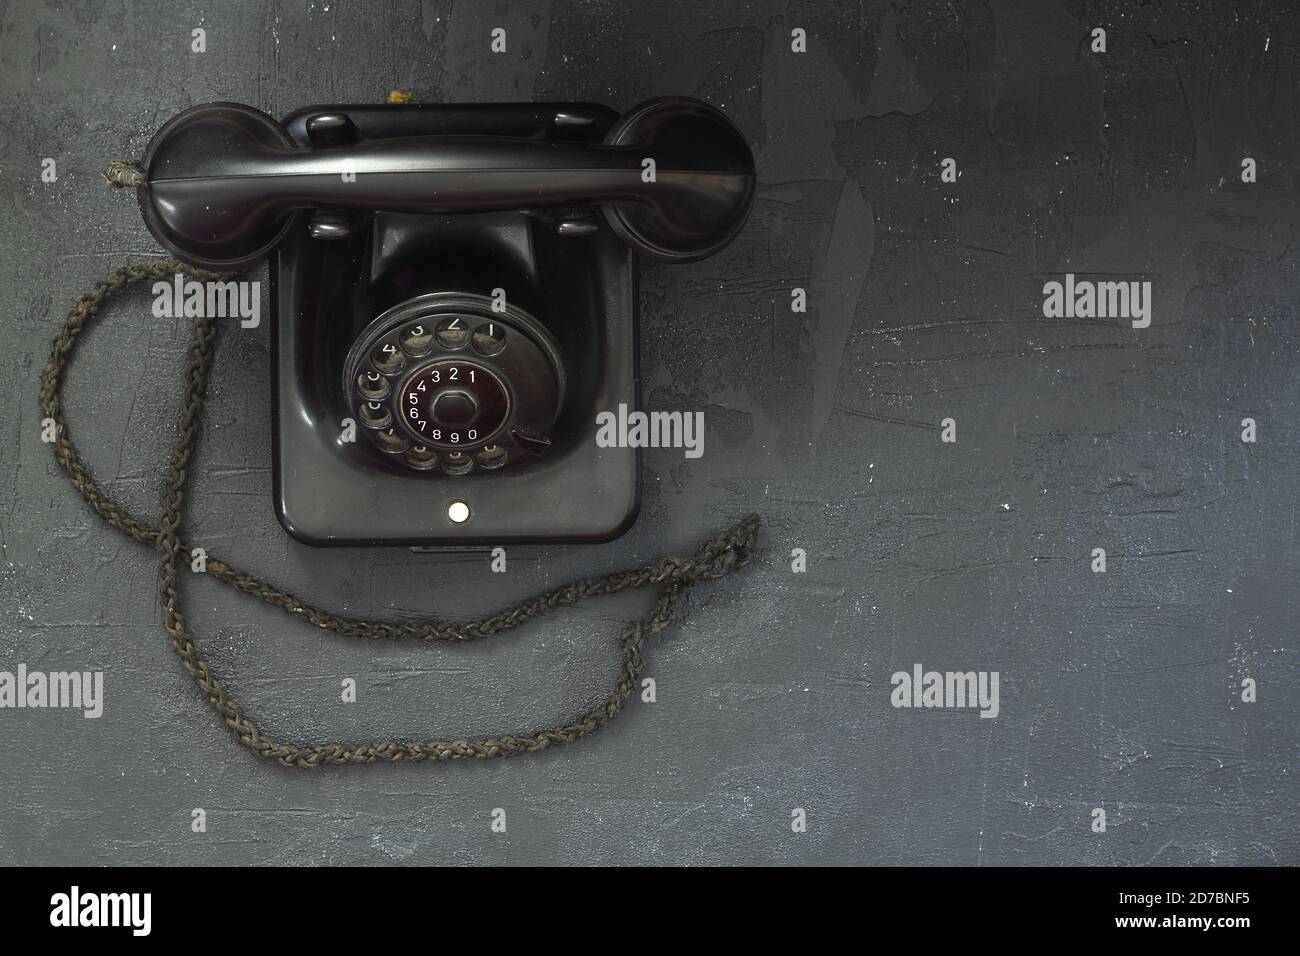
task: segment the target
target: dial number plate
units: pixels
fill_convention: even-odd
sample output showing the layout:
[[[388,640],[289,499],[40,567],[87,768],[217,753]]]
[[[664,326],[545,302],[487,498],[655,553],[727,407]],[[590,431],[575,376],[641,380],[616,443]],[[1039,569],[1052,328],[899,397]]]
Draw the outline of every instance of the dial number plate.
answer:
[[[400,392],[401,410],[400,419],[405,428],[423,444],[445,450],[468,450],[480,446],[493,437],[506,421],[510,406],[509,393],[496,374],[479,364],[456,360],[445,360],[418,367],[406,381]]]

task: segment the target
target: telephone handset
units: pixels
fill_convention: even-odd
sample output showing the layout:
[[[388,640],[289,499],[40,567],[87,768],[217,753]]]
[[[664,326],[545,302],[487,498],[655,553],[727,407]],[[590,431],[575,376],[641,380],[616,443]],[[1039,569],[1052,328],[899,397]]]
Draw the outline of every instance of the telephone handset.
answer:
[[[356,130],[344,112],[314,117],[305,125],[319,146],[299,149],[280,125],[264,113],[240,104],[214,103],[184,111],[164,126],[150,144],[143,162],[148,188],[139,193],[142,212],[156,239],[183,260],[216,271],[241,268],[267,256],[291,225],[291,213],[307,207],[445,213],[600,204],[611,227],[634,249],[659,260],[683,262],[706,257],[728,243],[747,218],[754,187],[753,159],[743,138],[725,116],[705,103],[684,98],[659,98],[640,105],[615,122],[600,144],[516,136],[441,134],[348,142]],[[655,160],[654,179],[647,179],[645,159]]]
[[[627,529],[639,505],[638,448],[596,446],[596,413],[637,407],[635,251],[664,262],[689,262],[713,254],[733,239],[747,220],[756,186],[752,154],[742,135],[720,111],[694,99],[663,96],[620,116],[594,104],[326,106],[298,110],[281,124],[251,107],[220,102],[184,110],[155,134],[141,162],[140,208],[154,238],[182,261],[216,272],[237,271],[270,256],[276,377],[274,474],[278,517],[291,534],[314,544],[482,545],[526,541],[605,541]]]

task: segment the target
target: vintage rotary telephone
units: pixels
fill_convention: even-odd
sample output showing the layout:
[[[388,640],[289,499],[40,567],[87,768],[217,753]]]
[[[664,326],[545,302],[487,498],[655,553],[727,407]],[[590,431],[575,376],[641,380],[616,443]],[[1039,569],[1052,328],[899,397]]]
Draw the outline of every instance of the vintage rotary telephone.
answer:
[[[742,135],[719,110],[691,98],[665,97],[648,101],[621,116],[593,104],[324,106],[298,110],[281,123],[248,106],[214,102],[173,117],[150,142],[140,165],[139,204],[155,240],[186,263],[217,272],[240,270],[269,255],[274,318],[275,496],[279,518],[291,535],[313,544],[497,545],[517,542],[609,540],[631,525],[639,503],[639,450],[598,447],[594,439],[597,412],[637,404],[637,253],[670,263],[698,260],[723,248],[745,223],[755,191],[754,159]]]
[[[606,699],[546,728],[474,738],[406,737],[356,743],[292,741],[271,734],[241,708],[209,666],[181,608],[181,580],[197,549],[182,538],[190,469],[220,324],[210,315],[195,316],[157,525],[135,516],[99,484],[74,443],[62,395],[66,372],[81,338],[110,297],[138,283],[172,279],[177,269],[211,282],[270,256],[274,324],[275,496],[280,520],[292,534],[312,544],[398,544],[451,547],[536,541],[596,541],[616,536],[634,519],[638,501],[638,449],[598,447],[594,439],[596,412],[637,402],[635,250],[667,262],[696,260],[722,248],[745,223],[755,188],[751,152],[734,126],[713,107],[683,97],[646,102],[623,116],[587,104],[464,106],[331,106],[299,110],[282,125],[250,107],[224,103],[195,107],[172,118],[153,139],[139,165],[117,160],[105,175],[111,186],[135,188],[148,229],[178,259],[127,265],[95,285],[70,311],[40,379],[41,434],[75,490],[105,522],[158,554],[158,586],[164,629],[204,700],[238,741],[260,757],[296,767],[365,763],[481,759],[536,752],[585,737],[620,714],[637,688],[648,640],[670,625],[687,591],[746,565],[756,546],[760,519],[751,514],[685,555],[562,585],[474,621],[364,620],[318,608],[205,550],[204,574],[321,629],[352,637],[458,643],[489,638],[584,599],[653,586],[658,595],[645,616],[623,629],[619,674]],[[348,441],[344,419],[361,430],[360,441]]]

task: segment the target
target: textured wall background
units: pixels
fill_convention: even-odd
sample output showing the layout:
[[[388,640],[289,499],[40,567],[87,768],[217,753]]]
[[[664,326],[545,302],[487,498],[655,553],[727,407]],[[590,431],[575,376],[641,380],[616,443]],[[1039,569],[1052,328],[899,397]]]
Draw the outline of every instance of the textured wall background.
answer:
[[[1300,16],[1281,3],[1102,4],[1000,0],[974,4],[609,2],[9,2],[0,11],[0,394],[11,414],[0,424],[0,668],[105,670],[107,707],[99,721],[68,711],[0,710],[0,860],[33,863],[264,862],[1214,864],[1297,863],[1297,516]],[[658,638],[649,655],[659,702],[637,705],[596,738],[537,757],[466,766],[345,768],[309,774],[257,763],[216,724],[167,645],[155,604],[155,557],[98,523],[63,480],[41,440],[36,388],[52,334],[84,288],[122,262],[157,255],[130,196],[105,189],[98,173],[111,158],[137,156],[162,121],[195,102],[235,99],[278,115],[314,102],[376,101],[396,87],[429,101],[593,99],[623,109],[655,93],[688,93],[718,104],[753,139],[762,185],[752,222],[729,250],[699,265],[643,268],[643,373],[647,407],[706,410],[705,457],[647,453],[643,517],[625,538],[601,548],[512,548],[508,575],[491,575],[486,558],[374,550],[315,551],[288,539],[271,514],[268,329],[223,336],[187,535],[333,610],[466,617],[557,583],[680,550],[747,510],[764,514],[763,550],[748,571],[695,594],[684,625]],[[602,696],[614,673],[616,632],[647,598],[610,600],[474,648],[368,645],[321,635],[201,577],[185,578],[189,617],[215,669],[255,718],[288,739],[469,735],[542,726]],[[68,412],[80,447],[115,494],[152,514],[174,418],[186,322],[150,319],[144,295],[109,312],[72,369]],[[1153,324],[1043,318],[1042,284],[1069,271],[1153,281]],[[1001,673],[1001,715],[891,708],[890,674],[914,665]],[[358,679],[360,703],[338,702],[343,677]],[[507,28],[508,54],[489,53],[489,30]],[[792,286],[809,290],[807,315],[790,313]],[[1108,52],[1089,51],[1092,27],[1108,29]],[[958,160],[958,183],[940,182],[941,158]],[[791,574],[790,549],[807,549],[808,572]],[[808,30],[808,52],[790,53],[792,28]],[[1258,443],[1240,441],[1242,417],[1257,419]],[[1244,156],[1258,161],[1258,183],[1239,181]],[[939,441],[944,417],[958,420],[958,443]],[[1090,572],[1092,548],[1108,550],[1108,572]],[[207,30],[207,53],[190,53],[190,30]],[[793,807],[807,809],[808,833],[790,831]],[[1242,678],[1258,681],[1258,703],[1240,701]],[[57,159],[58,182],[41,182],[42,158]],[[207,809],[208,832],[190,832],[194,807]],[[507,810],[508,833],[489,832],[496,807]],[[1090,831],[1094,807],[1107,810],[1107,833]]]

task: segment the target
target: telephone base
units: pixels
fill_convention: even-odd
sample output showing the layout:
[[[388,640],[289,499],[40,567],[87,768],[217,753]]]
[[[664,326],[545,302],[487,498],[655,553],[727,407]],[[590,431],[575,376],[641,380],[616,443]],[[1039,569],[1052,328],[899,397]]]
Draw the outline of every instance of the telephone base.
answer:
[[[639,508],[639,451],[635,448],[600,448],[595,441],[597,413],[624,405],[637,408],[637,259],[594,206],[576,206],[511,212],[432,214],[349,208],[298,213],[271,257],[274,497],[279,521],[292,536],[312,545],[393,545],[419,548],[490,547],[515,543],[602,542],[628,529]],[[283,124],[296,146],[319,148],[421,134],[514,136],[562,142],[600,143],[618,116],[600,105],[566,103],[517,105],[328,105],[297,110]],[[526,338],[496,354],[467,343],[452,361],[429,363],[422,379],[411,374],[421,359],[397,354],[406,367],[379,384],[389,403],[367,402],[348,390],[376,370],[364,362],[376,322],[389,315],[421,317],[424,302],[437,302],[442,317],[472,301],[485,304],[463,310],[472,322],[494,321],[490,303],[502,302],[502,334],[532,336],[553,377],[512,369],[501,357],[524,354]],[[460,390],[428,409],[406,408],[401,390],[417,388],[449,370],[493,377],[491,397]],[[489,445],[473,445],[469,430],[444,430],[436,416],[474,416],[488,399],[496,403],[490,424],[501,437]],[[432,426],[427,449],[414,425]],[[408,331],[393,328],[386,349]],[[413,422],[392,420],[409,409]]]

